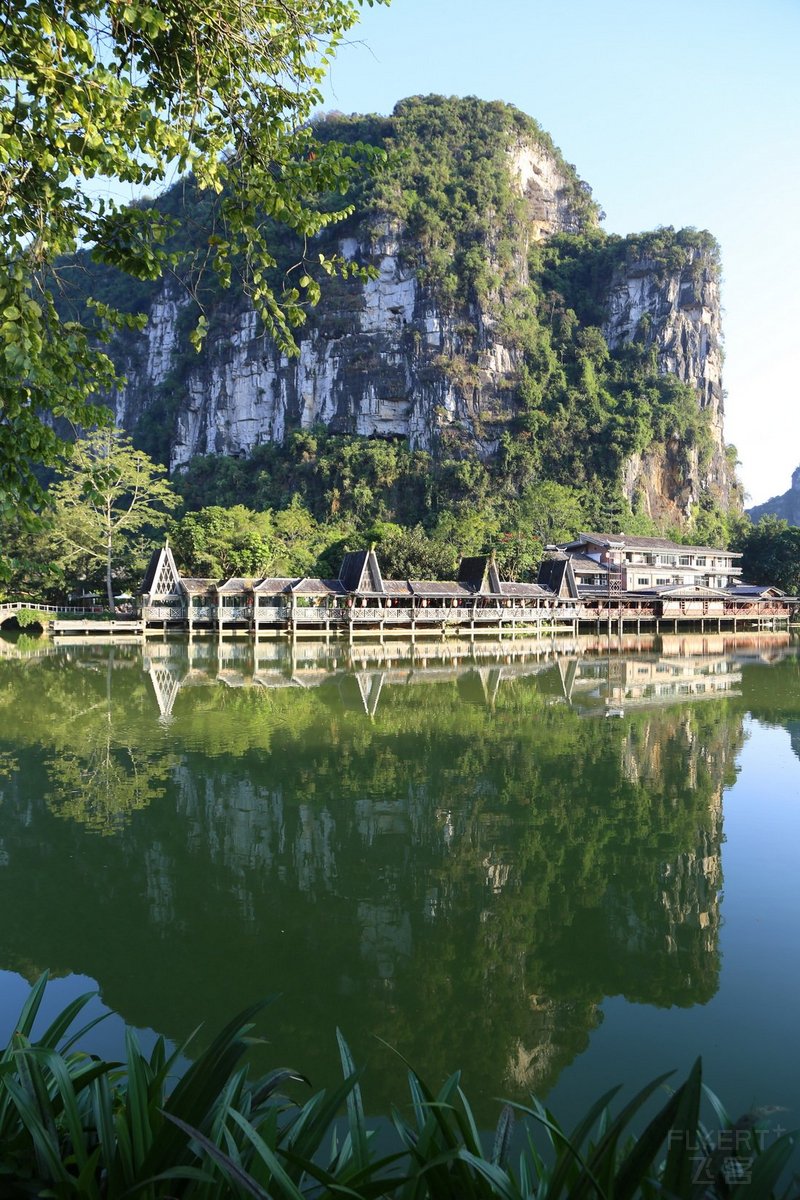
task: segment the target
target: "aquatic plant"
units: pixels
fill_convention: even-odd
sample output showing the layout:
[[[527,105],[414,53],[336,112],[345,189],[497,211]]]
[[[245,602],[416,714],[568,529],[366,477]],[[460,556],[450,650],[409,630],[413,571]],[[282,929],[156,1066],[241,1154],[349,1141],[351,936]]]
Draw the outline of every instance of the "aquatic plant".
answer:
[[[409,1069],[409,1103],[391,1114],[392,1140],[366,1113],[358,1072],[343,1036],[337,1033],[343,1078],[338,1086],[313,1093],[304,1103],[289,1094],[309,1082],[292,1069],[281,1068],[252,1081],[242,1060],[253,1039],[253,1019],[264,1004],[255,1004],[235,1018],[182,1074],[178,1069],[185,1046],[169,1052],[161,1037],[148,1057],[128,1030],[124,1063],[108,1062],[77,1049],[96,1021],[69,1032],[91,995],[75,998],[38,1037],[32,1034],[46,986],[46,974],[33,986],[0,1059],[0,1195],[14,1197],[44,1196],[101,1200],[125,1196],[304,1200],[374,1200],[382,1195],[398,1200],[479,1200],[483,1197],[540,1200],[631,1200],[635,1197],[721,1198],[734,1194],[741,1200],[797,1195],[796,1184],[782,1184],[795,1143],[794,1135],[782,1134],[765,1146],[755,1113],[731,1122],[714,1096],[705,1092],[721,1128],[711,1136],[699,1118],[704,1090],[699,1059],[686,1079],[644,1124],[645,1107],[669,1077],[656,1078],[614,1114],[612,1107],[618,1088],[601,1096],[569,1135],[543,1104],[503,1105],[493,1139],[479,1130],[456,1072],[435,1094]],[[537,1126],[547,1132],[549,1152],[534,1140]]]

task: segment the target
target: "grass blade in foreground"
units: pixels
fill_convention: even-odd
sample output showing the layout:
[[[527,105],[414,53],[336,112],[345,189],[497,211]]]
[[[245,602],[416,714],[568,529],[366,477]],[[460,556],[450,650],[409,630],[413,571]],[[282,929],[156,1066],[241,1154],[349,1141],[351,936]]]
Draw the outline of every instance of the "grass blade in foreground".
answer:
[[[716,1149],[701,1122],[702,1087],[700,1062],[636,1137],[631,1130],[665,1076],[650,1083],[614,1114],[609,1107],[615,1091],[600,1097],[569,1136],[538,1099],[513,1108],[545,1128],[552,1142],[551,1155],[540,1154],[530,1135],[521,1149],[509,1107],[502,1109],[494,1139],[479,1131],[456,1071],[435,1094],[410,1070],[408,1099],[393,1110],[393,1146],[373,1145],[356,1067],[343,1036],[337,1033],[344,1080],[335,1088],[315,1093],[301,1106],[281,1094],[281,1084],[303,1077],[283,1068],[251,1083],[243,1062],[253,1018],[263,1005],[254,1005],[229,1024],[176,1083],[174,1077],[179,1050],[168,1056],[161,1040],[148,1060],[129,1034],[126,1065],[105,1062],[71,1050],[70,1027],[86,1000],[72,1001],[37,1041],[30,1039],[47,982],[44,976],[33,987],[0,1060],[0,1196],[47,1195],[65,1200],[321,1200],[596,1200],[768,1200],[800,1196],[785,1185],[797,1138],[786,1133],[764,1149],[754,1112],[731,1124],[715,1096],[708,1104],[722,1127]],[[726,1136],[738,1131],[748,1136],[727,1159],[720,1155]],[[698,1146],[703,1174],[698,1180]]]

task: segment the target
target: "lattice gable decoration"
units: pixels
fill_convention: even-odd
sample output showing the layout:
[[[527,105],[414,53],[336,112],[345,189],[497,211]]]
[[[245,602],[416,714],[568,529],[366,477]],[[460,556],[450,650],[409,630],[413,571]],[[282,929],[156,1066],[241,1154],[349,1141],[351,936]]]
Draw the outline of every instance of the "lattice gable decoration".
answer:
[[[159,708],[161,721],[171,718],[174,703],[182,682],[180,676],[170,668],[169,664],[151,665],[150,672],[151,681]]]
[[[181,595],[180,582],[180,576],[171,549],[166,544],[159,553],[151,572],[147,572],[152,577],[148,591],[152,601],[156,602],[177,597]]]

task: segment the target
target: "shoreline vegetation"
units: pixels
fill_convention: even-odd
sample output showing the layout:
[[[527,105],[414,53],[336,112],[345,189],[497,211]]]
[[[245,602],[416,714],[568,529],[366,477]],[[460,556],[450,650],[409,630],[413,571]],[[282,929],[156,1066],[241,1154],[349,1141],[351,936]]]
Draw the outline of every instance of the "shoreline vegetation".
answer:
[[[798,1196],[797,1177],[787,1182],[797,1135],[769,1129],[770,1110],[756,1110],[731,1120],[716,1097],[703,1085],[700,1059],[682,1084],[672,1087],[670,1074],[653,1080],[631,1099],[620,1102],[614,1087],[592,1104],[571,1134],[562,1129],[554,1115],[534,1096],[528,1104],[502,1104],[494,1134],[479,1130],[456,1071],[436,1094],[409,1068],[408,1091],[382,1125],[366,1114],[360,1076],[342,1034],[337,1030],[342,1082],[309,1095],[310,1081],[294,1070],[281,1068],[252,1080],[242,1060],[258,1039],[252,1035],[254,1019],[268,1002],[256,1003],[234,1018],[180,1076],[178,1067],[186,1045],[169,1052],[160,1036],[148,1058],[128,1029],[125,1062],[109,1062],[78,1049],[96,1020],[71,1031],[92,993],[73,999],[41,1034],[33,1034],[48,979],[45,973],[32,987],[0,1059],[0,1187],[3,1196],[102,1197],[278,1197],[294,1200],[337,1196],[365,1200],[383,1196],[406,1200],[500,1197],[504,1200],[608,1197],[757,1198]],[[711,1113],[713,1127],[704,1126],[700,1108]]]

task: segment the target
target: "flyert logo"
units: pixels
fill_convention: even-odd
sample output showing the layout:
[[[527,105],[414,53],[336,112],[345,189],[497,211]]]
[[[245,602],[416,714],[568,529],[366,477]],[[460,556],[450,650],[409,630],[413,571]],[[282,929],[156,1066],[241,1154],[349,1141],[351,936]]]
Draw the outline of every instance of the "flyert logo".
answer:
[[[779,1125],[773,1129],[755,1128],[756,1116],[748,1114],[729,1129],[706,1131],[701,1138],[680,1130],[671,1130],[668,1136],[668,1146],[683,1145],[690,1155],[693,1166],[692,1183],[710,1187],[721,1182],[728,1188],[741,1184],[751,1184],[753,1176],[753,1167],[757,1154],[763,1152],[767,1145],[781,1137],[787,1131]]]

